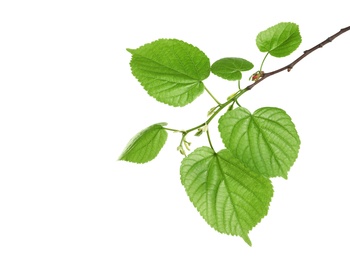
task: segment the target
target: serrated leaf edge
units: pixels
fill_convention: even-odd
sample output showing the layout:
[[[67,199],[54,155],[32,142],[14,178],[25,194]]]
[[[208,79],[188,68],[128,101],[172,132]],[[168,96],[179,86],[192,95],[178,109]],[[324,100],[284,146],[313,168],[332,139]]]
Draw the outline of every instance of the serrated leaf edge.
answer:
[[[184,41],[173,38],[161,38],[159,39],[145,44],[141,46],[136,49],[127,48],[126,50],[133,55],[129,63],[131,70],[133,75],[148,94],[148,95],[156,100],[161,103],[168,105],[172,107],[183,107],[189,104],[190,104],[204,92],[205,86],[203,82],[203,80],[207,79],[210,75],[210,60],[209,58],[202,50],[195,46],[191,44]],[[195,85],[193,88],[199,85],[201,85],[201,90],[197,93],[199,94],[195,95],[192,101],[188,103],[182,105],[178,105],[170,104],[161,100],[158,98],[151,95],[149,90],[147,90],[143,83],[139,80],[137,76],[135,75],[133,67],[131,66],[132,60],[134,55],[136,55],[149,59],[143,55],[137,54],[137,50],[143,47],[162,40],[173,40],[175,41],[184,43],[196,49],[200,52],[208,59],[209,63],[209,68],[208,75],[204,78],[200,80],[199,80],[181,72],[175,70],[158,62],[157,63],[172,70],[187,76],[191,79],[194,80],[193,85]],[[154,62],[156,61],[151,60]]]
[[[280,108],[274,107],[263,107],[256,110],[252,113],[246,108],[242,107],[239,107],[235,109],[239,109],[243,110],[249,114],[250,115],[246,115],[252,118],[250,120],[251,122],[256,113],[263,109],[269,108],[274,109],[278,109],[286,115],[289,119],[292,126],[296,129],[294,122],[293,122],[291,117],[288,115],[286,111]],[[264,175],[264,176],[268,178],[272,178],[281,177],[287,180],[288,178],[288,174],[290,170],[297,160],[299,154],[301,143],[301,141],[298,132],[296,131],[297,136],[298,146],[297,154],[295,159],[286,171],[285,175],[268,176]],[[239,159],[240,158],[234,157],[239,160],[248,168],[254,172],[256,171],[253,169],[248,165],[244,162]],[[225,114],[235,110],[231,110],[229,111],[228,111],[223,115],[219,118],[219,125],[220,123],[221,118],[223,118]],[[221,131],[219,127],[220,138],[223,140],[222,132]],[[242,120],[246,120],[246,117],[238,121],[237,124]],[[276,160],[280,165],[280,161],[276,159]],[[290,133],[286,128],[286,130],[290,135]],[[226,144],[225,146],[229,151],[230,149],[226,147]],[[278,122],[272,121],[276,123]],[[265,136],[264,139],[266,140]]]
[[[274,188],[272,182],[269,183],[271,183],[271,187],[272,195],[267,208],[266,212],[255,225],[250,228],[245,235],[240,235],[228,233],[225,233],[218,230],[212,225],[206,221],[205,217],[203,215],[195,205],[192,199],[188,194],[189,193],[185,192],[190,201],[196,210],[203,219],[212,229],[221,234],[229,236],[235,236],[240,237],[250,246],[252,246],[252,243],[249,237],[249,235],[250,231],[260,223],[262,222],[262,221],[267,215],[269,211],[271,202],[274,195]],[[192,153],[191,153],[186,157],[183,158],[180,165],[180,181],[186,191],[185,184],[183,183],[181,171],[183,162],[183,161],[188,159],[191,155],[191,154],[200,149],[205,148],[210,149],[213,153],[213,158],[219,154],[209,147],[205,146],[204,146],[196,148]],[[247,169],[253,173],[259,175],[249,167],[248,167],[239,159],[235,157],[238,161],[242,163]],[[226,150],[231,153],[232,156],[234,156],[228,149]],[[268,179],[270,179],[264,176],[262,176]],[[210,164],[212,163],[211,161]]]
[[[262,31],[256,36],[256,41],[257,39],[261,33],[265,32],[274,27],[280,24],[287,24],[296,25],[297,27],[297,32],[298,32],[300,37],[300,41],[296,47],[295,50],[288,54],[283,56],[276,56],[270,53],[277,48],[279,48],[279,46],[278,46],[272,50],[267,51],[263,51],[258,47],[259,50],[264,53],[266,52],[270,54],[272,56],[278,58],[282,58],[288,56],[296,50],[300,45],[302,41],[302,37],[300,33],[299,25],[295,23],[291,22],[281,22],[279,23],[269,27],[266,29]],[[286,39],[283,43],[287,41],[289,39]],[[281,43],[280,45],[282,45]]]
[[[166,142],[166,140],[153,159],[150,159],[144,162],[138,162],[130,160],[123,158],[123,157],[127,151],[129,151],[131,148],[132,143],[136,141],[135,140],[136,135],[144,132],[148,130],[148,129],[157,125],[161,126],[162,128],[165,132],[167,134],[166,130],[162,127],[167,125],[167,123],[163,122],[159,123],[158,123],[151,125],[137,133],[134,137],[131,138],[125,147],[123,151],[119,157],[118,157],[117,161],[124,161],[139,164],[144,164],[149,162],[156,158],[160,152],[163,148]],[[159,133],[158,131],[157,135]]]
[[[254,64],[247,60],[242,58],[236,57],[224,57],[226,58],[222,58],[214,62],[210,67],[210,71],[215,75],[226,80],[232,81],[241,80],[242,76],[242,72],[244,71],[248,71],[254,68]],[[246,62],[251,64],[252,66],[252,68],[243,70],[237,70],[231,73],[233,74],[238,72],[239,78],[237,79],[228,79],[220,75],[219,75],[215,72],[214,72],[212,68],[213,68],[214,64],[223,60],[226,59],[240,59],[245,61]]]

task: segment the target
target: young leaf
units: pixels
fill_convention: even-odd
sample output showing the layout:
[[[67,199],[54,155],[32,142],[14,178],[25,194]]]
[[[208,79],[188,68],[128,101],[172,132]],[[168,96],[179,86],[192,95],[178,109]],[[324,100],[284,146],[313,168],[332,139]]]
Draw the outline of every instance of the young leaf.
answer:
[[[224,58],[217,61],[212,64],[211,69],[212,73],[224,79],[233,81],[235,80],[239,80],[243,77],[241,71],[246,71],[251,70],[254,66],[252,63],[244,59],[240,58]]]
[[[160,102],[174,106],[183,106],[190,103],[204,91],[204,84],[201,82],[208,77],[210,73],[210,62],[208,57],[200,50],[192,45],[176,39],[161,39],[142,46],[137,49],[127,49],[133,55],[130,64],[133,75],[138,79],[141,84],[149,94]]]
[[[297,158],[300,145],[300,140],[294,125],[289,116],[282,109],[269,107],[261,108],[257,110],[252,114],[245,108],[240,107],[227,112],[219,119],[219,130],[223,141],[226,147],[240,160],[247,166],[254,171],[268,177],[273,177],[280,176],[286,178],[289,170]]]
[[[145,163],[154,159],[158,154],[161,149],[164,145],[167,139],[167,133],[163,126],[168,125],[165,123],[159,123],[150,126],[140,132],[130,140],[127,146],[119,158],[119,160],[122,160],[137,163]]]
[[[208,224],[221,233],[241,236],[247,244],[252,245],[248,235],[251,229],[260,222],[263,217],[267,214],[270,201],[273,195],[273,188],[270,180],[254,172],[245,166],[226,149],[216,153],[209,147],[198,148],[182,161],[180,170],[181,176],[181,181],[191,201]]]
[[[263,31],[258,34],[256,39],[256,43],[258,47],[261,52],[269,52],[272,56],[277,57],[284,57],[289,55],[296,50],[299,46],[302,40],[299,30],[299,26],[297,24],[288,22],[282,22]]]

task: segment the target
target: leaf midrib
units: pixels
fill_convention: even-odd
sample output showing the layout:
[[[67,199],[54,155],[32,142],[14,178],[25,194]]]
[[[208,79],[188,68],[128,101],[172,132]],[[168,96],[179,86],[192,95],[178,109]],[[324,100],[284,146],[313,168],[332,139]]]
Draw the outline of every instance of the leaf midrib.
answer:
[[[166,68],[182,75],[184,75],[192,79],[197,81],[201,81],[201,79],[193,77],[194,76],[185,73],[181,71],[179,71],[173,68],[163,64],[160,62],[156,60],[150,58],[144,55],[137,53],[132,54],[135,56],[139,56],[143,58],[151,61],[161,66],[166,67]],[[196,71],[198,75],[198,71],[196,66]],[[136,49],[135,51],[137,51]]]
[[[217,162],[217,164],[220,170],[222,177],[223,180],[226,188],[228,192],[228,196],[231,202],[231,204],[233,208],[233,213],[235,216],[239,225],[239,228],[242,233],[244,233],[243,230],[241,222],[237,214],[237,211],[236,206],[234,202],[232,196],[231,198],[231,193],[229,189],[228,190],[228,186],[225,174],[223,170],[223,168],[220,162],[217,154],[215,154],[215,158]],[[238,232],[235,233],[239,234]]]

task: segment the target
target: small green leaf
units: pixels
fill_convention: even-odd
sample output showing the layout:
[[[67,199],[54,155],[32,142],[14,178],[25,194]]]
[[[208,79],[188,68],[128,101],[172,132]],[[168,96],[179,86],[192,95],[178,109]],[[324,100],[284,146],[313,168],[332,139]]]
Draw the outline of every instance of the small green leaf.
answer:
[[[252,245],[248,235],[251,229],[258,224],[268,211],[269,204],[273,195],[273,187],[269,179],[255,173],[246,167],[226,149],[216,153],[209,147],[198,148],[182,161],[180,170],[182,183],[191,201],[208,224],[221,233],[241,236],[247,244]]]
[[[261,52],[268,52],[273,56],[277,57],[281,57],[288,56],[298,48],[302,40],[299,30],[299,26],[297,24],[288,22],[282,22],[263,31],[258,34],[256,39],[256,43],[258,47]]]
[[[289,116],[282,109],[269,107],[257,109],[252,115],[246,108],[240,107],[227,112],[219,119],[219,130],[223,141],[226,147],[240,160],[247,166],[254,171],[268,177],[274,177],[279,176],[287,178],[287,174],[290,168],[294,163],[298,155],[300,144],[300,140],[294,125]]]
[[[176,39],[161,39],[142,46],[135,50],[127,49],[133,55],[130,64],[133,74],[139,81],[148,93],[151,96],[163,103],[177,107],[186,105],[190,103],[204,91],[204,85],[202,81],[208,77],[210,73],[210,62],[208,57],[200,50],[192,45]]]
[[[119,160],[122,160],[137,163],[145,163],[154,159],[158,154],[161,149],[164,145],[167,139],[167,133],[163,126],[168,125],[165,123],[159,123],[148,127],[140,132],[130,140],[127,146],[119,158]]]
[[[241,71],[246,71],[251,70],[254,66],[252,63],[244,59],[240,58],[224,58],[217,61],[212,64],[211,69],[212,73],[224,79],[232,81],[236,80],[240,80],[242,78],[242,74]]]

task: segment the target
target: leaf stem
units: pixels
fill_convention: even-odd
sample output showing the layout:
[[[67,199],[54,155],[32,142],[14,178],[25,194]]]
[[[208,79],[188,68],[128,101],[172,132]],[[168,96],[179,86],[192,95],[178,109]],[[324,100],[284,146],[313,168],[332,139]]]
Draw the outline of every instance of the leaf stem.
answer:
[[[269,53],[268,51],[264,58],[261,64],[259,72],[260,71],[261,73],[263,65]]]
[[[163,126],[164,129],[169,131],[176,132],[183,132],[183,131],[175,129],[164,127]]]
[[[212,144],[209,132],[209,130],[208,128],[206,132],[209,144],[213,151],[215,152],[215,151]]]
[[[213,98],[216,103],[221,106],[221,104],[213,95],[205,86],[205,89],[209,95]]]

